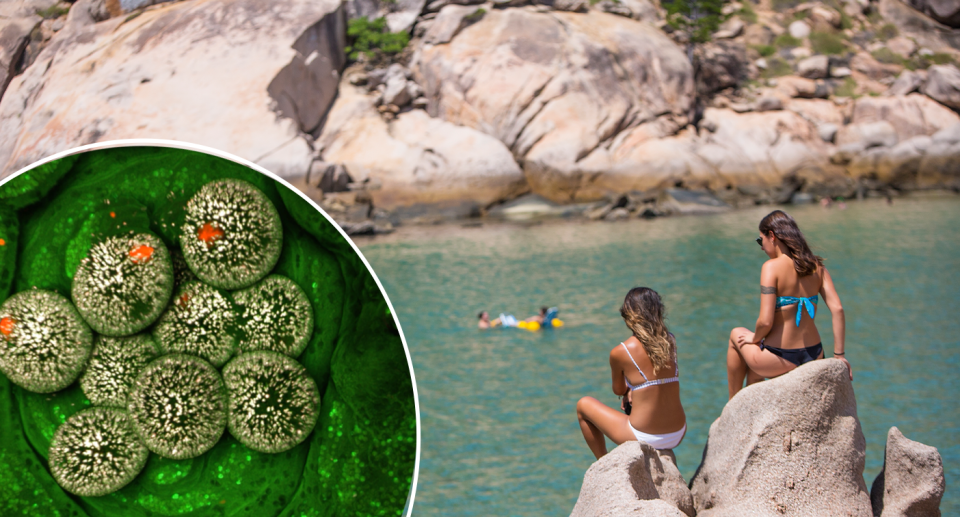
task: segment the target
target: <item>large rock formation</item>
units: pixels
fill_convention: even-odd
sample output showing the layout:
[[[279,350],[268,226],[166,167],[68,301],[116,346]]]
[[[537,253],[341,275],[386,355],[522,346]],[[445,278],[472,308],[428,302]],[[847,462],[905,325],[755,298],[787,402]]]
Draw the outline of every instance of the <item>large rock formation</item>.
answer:
[[[343,14],[337,1],[198,0],[154,6],[133,17],[117,17],[99,23],[84,14],[83,0],[71,9],[71,20],[50,42],[27,72],[14,78],[0,101],[0,171],[6,175],[39,159],[68,148],[99,141],[128,138],[160,138],[181,140],[214,147],[253,161],[282,176],[304,174],[315,154],[301,134],[301,121],[277,116],[273,109],[323,115],[336,89],[345,41]],[[270,84],[286,68],[279,84]]]
[[[708,108],[704,114],[699,134],[688,129],[671,136],[671,128],[661,120],[626,131],[607,148],[599,148],[582,160],[582,167],[589,172],[580,186],[581,191],[601,195],[605,193],[670,187],[680,180],[686,186],[705,187],[715,191],[743,184],[769,187],[780,185],[786,177],[810,168],[826,167],[827,146],[819,135],[816,125],[791,111],[737,113],[729,109]],[[835,175],[842,175],[842,171],[830,171]]]
[[[928,72],[928,77],[922,88],[922,92],[930,97],[947,106],[956,110],[960,110],[960,70],[954,65],[931,66]]]
[[[483,131],[504,142],[522,164],[524,173],[533,191],[555,201],[596,198],[595,194],[578,194],[586,172],[579,162],[595,150],[610,145],[624,132],[666,116],[685,118],[691,106],[693,90],[692,67],[681,50],[653,25],[623,17],[592,11],[586,14],[563,12],[539,12],[523,9],[506,9],[486,13],[481,20],[460,31],[448,44],[423,46],[412,67],[429,100],[428,113],[444,120]]]
[[[465,201],[475,204],[473,208],[465,205],[466,215],[498,200],[514,196],[525,188],[526,183],[522,173],[506,146],[494,137],[471,128],[459,126],[428,116],[422,109],[403,112],[393,121],[385,121],[377,111],[373,96],[350,84],[347,76],[341,86],[339,97],[331,111],[317,143],[321,146],[324,160],[343,164],[355,182],[378,185],[370,193],[376,207],[391,209],[427,204],[441,207],[461,204]]]
[[[827,359],[808,363],[781,377],[749,386],[736,395],[725,407],[721,415],[711,426],[703,461],[690,485],[699,517],[805,515],[846,515],[860,517],[872,517],[870,500],[863,477],[865,442],[857,415],[853,389],[846,366],[840,360]]]
[[[57,4],[57,0],[8,0],[0,3],[0,98],[9,82],[16,73],[24,52],[31,38],[31,34],[39,28],[42,18],[38,13],[45,12]]]
[[[939,505],[945,489],[944,473],[942,459],[936,448],[907,439],[895,426],[888,431],[884,467],[873,483],[870,493],[874,517],[940,517]]]
[[[899,141],[922,135],[929,136],[940,130],[960,122],[960,117],[957,113],[924,95],[914,93],[904,96],[876,97],[865,97],[858,99],[855,103],[851,119],[851,123],[855,124],[886,121],[892,125]]]
[[[615,517],[626,516],[649,517],[691,517],[695,515],[691,494],[676,466],[676,460],[672,451],[659,451],[645,443],[630,441],[617,447],[594,463],[586,472],[580,494],[570,517]]]
[[[954,28],[960,28],[960,4],[954,0],[905,0],[908,4],[938,21]]]
[[[0,6],[0,177],[50,154],[90,142],[123,138],[179,139],[215,147],[254,161],[302,186],[321,202],[334,190],[358,202],[347,220],[390,217],[382,209],[469,216],[530,191],[555,203],[580,205],[579,213],[596,214],[615,204],[615,217],[685,212],[653,201],[668,188],[705,191],[730,206],[812,199],[898,189],[960,187],[960,147],[949,128],[960,122],[960,33],[897,0],[846,0],[839,5],[807,1],[774,13],[766,3],[731,2],[723,7],[727,19],[708,44],[699,46],[699,85],[684,49],[691,35],[665,24],[661,8],[646,0],[348,0],[340,6],[332,0],[184,0],[78,0],[63,17],[67,4],[47,0],[10,0]],[[412,32],[410,48],[398,55],[359,61],[370,68],[354,83],[343,80],[346,18],[385,16],[389,30]],[[921,10],[953,17],[942,1],[909,0]],[[650,198],[642,203],[618,201],[639,192]]]

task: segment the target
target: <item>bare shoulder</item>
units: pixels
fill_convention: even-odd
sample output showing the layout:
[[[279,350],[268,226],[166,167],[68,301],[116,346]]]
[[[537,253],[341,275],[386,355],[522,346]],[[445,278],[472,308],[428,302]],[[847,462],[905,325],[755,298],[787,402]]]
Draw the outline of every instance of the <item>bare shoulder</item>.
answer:
[[[611,361],[615,360],[620,361],[625,360],[626,356],[623,348],[619,342],[618,344],[611,349],[609,356]]]
[[[762,266],[761,271],[763,273],[775,272],[777,269],[779,264],[778,259],[769,259],[764,262]]]
[[[631,337],[619,343],[611,349],[610,357],[622,360],[627,360],[627,356],[628,352],[625,346],[630,348],[631,350],[642,349],[642,346],[633,346],[635,345],[639,345],[639,341],[635,337],[631,336]]]

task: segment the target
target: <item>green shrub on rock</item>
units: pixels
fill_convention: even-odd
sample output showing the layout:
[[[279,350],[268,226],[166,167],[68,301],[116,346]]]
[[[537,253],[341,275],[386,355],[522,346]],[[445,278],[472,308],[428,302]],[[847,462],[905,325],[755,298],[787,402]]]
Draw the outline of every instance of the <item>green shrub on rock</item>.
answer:
[[[774,41],[774,45],[779,48],[793,48],[798,47],[802,45],[802,41],[792,36],[788,33],[784,33],[776,37]]]
[[[818,54],[831,55],[839,55],[845,52],[847,47],[843,38],[838,34],[830,32],[815,32],[811,33],[809,38],[814,52]]]
[[[856,97],[855,92],[857,85],[856,81],[852,77],[847,77],[841,85],[835,90],[834,95],[840,97]]]
[[[871,55],[879,62],[885,64],[890,64],[903,65],[905,60],[900,56],[886,47],[883,47],[872,52]]]
[[[877,34],[880,39],[884,41],[887,41],[897,36],[898,36],[899,32],[896,26],[889,23],[884,25],[878,30]]]
[[[764,78],[769,78],[785,76],[793,74],[793,68],[787,61],[781,58],[775,57],[768,60],[768,64],[767,69],[762,72],[761,76]]]
[[[776,52],[776,48],[771,45],[752,45],[751,47],[759,53],[761,57],[767,57],[771,56]]]
[[[345,50],[350,60],[357,60],[360,54],[375,54],[380,53],[390,55],[399,53],[405,48],[409,41],[409,34],[405,32],[392,33],[387,29],[385,17],[381,17],[371,21],[366,18],[362,17],[352,20],[348,24],[347,35],[351,44],[347,46]]]

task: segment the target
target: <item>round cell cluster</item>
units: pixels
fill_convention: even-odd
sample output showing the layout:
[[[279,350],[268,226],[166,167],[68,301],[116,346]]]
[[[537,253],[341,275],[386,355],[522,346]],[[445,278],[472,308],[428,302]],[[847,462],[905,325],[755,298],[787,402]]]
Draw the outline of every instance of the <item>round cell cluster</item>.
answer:
[[[320,399],[319,392],[315,382],[303,366],[293,359],[282,354],[269,351],[259,351],[243,354],[230,362],[222,371],[228,395],[228,425],[231,434],[247,447],[261,452],[276,453],[288,450],[304,440],[316,424]]]
[[[213,447],[222,435],[227,423],[227,397],[221,376],[209,363],[197,357],[181,354],[170,354],[151,362],[139,375],[130,394],[128,408],[137,429],[149,450],[167,458],[180,460],[197,457]]]
[[[278,212],[266,196],[251,184],[241,180],[227,179],[206,184],[187,203],[184,223],[182,227],[181,244],[186,262],[199,279],[216,287],[232,290],[248,287],[268,274],[278,260],[282,243],[282,228]]]
[[[73,281],[72,297],[77,309],[94,331],[107,336],[121,336],[133,334],[146,328],[158,318],[168,304],[173,288],[173,270],[171,258],[166,247],[159,238],[151,234],[142,233],[129,237],[110,237],[92,246],[87,255],[81,262]]]
[[[91,224],[80,232],[67,251],[66,269],[73,280],[70,299],[51,291],[29,290],[10,297],[0,307],[0,370],[13,382],[32,392],[49,393],[66,388],[79,378],[79,386],[94,407],[76,413],[56,429],[49,451],[49,469],[62,488],[79,496],[103,496],[122,488],[144,469],[150,451],[174,461],[196,458],[214,447],[227,429],[249,448],[270,454],[286,451],[307,439],[318,419],[320,398],[315,380],[295,359],[308,346],[314,325],[313,306],[302,289],[290,278],[270,274],[278,261],[282,243],[282,228],[277,210],[262,191],[242,180],[223,180],[206,184],[178,211],[174,205],[159,219],[148,219],[148,210],[131,202],[110,205],[136,208],[137,228],[170,225],[163,238],[180,240],[181,247],[169,247],[150,231],[131,230],[123,236],[106,237]],[[111,232],[128,221],[112,220],[122,213],[109,211]],[[173,225],[181,213],[186,223]]]
[[[6,300],[0,308],[0,370],[14,383],[29,391],[40,393],[49,393],[68,387],[82,372],[92,352],[93,334],[68,299],[52,291],[40,290],[29,290],[14,295]]]
[[[234,353],[236,341],[236,311],[229,295],[220,290],[198,281],[193,281],[185,284],[178,289],[170,306],[160,318],[153,331],[153,335],[162,353],[186,353],[204,358],[218,368],[227,362]]]
[[[271,275],[249,288],[233,293],[239,316],[239,334],[238,348],[243,352],[262,350],[269,350],[296,357],[305,349],[309,341],[313,325],[313,309],[306,295],[298,285],[288,278],[277,275]]]
[[[114,408],[95,407],[83,410],[73,415],[57,428],[50,445],[49,454],[49,464],[52,475],[61,487],[74,494],[81,496],[102,496],[118,490],[134,479],[144,467],[149,454],[126,411]]]
[[[151,337],[146,334],[139,334],[134,336],[120,337],[97,336],[94,342],[93,353],[86,369],[80,379],[80,385],[85,395],[93,405],[100,406],[126,407],[128,394],[133,383],[145,366],[158,356],[158,351]]]

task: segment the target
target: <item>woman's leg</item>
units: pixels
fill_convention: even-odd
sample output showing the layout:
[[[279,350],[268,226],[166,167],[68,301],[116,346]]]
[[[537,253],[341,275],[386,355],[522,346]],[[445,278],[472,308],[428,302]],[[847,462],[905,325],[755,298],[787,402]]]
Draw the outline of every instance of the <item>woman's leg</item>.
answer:
[[[750,331],[743,327],[738,327],[731,331],[728,343],[727,358],[728,388],[730,400],[742,389],[744,380],[747,375],[749,370],[747,364],[744,360],[736,343],[738,336],[744,333],[749,333]]]
[[[577,404],[577,415],[582,433],[590,449],[598,460],[607,453],[604,434],[618,445],[636,438],[628,428],[628,416],[614,409],[607,406],[593,397],[582,397]]]
[[[761,350],[757,344],[747,344],[740,347],[737,343],[737,338],[743,333],[751,333],[748,329],[741,327],[731,330],[727,358],[729,399],[734,397],[743,387],[744,376],[748,381],[748,385],[765,378],[777,377],[797,367],[788,361],[765,350]]]

